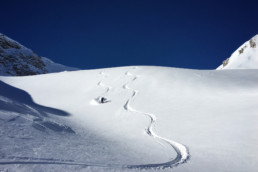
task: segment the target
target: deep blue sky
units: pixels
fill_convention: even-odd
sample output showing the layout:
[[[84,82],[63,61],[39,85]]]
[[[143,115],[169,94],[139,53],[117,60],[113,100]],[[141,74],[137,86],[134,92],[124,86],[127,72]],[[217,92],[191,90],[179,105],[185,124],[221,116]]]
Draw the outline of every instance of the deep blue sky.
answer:
[[[214,69],[235,50],[243,43],[258,33],[258,0],[225,1],[204,1],[182,0],[178,1],[148,0],[144,1],[138,0],[102,1],[84,0],[46,0],[42,1],[16,0],[0,0],[0,14],[1,18],[0,23],[0,32],[30,48],[40,55],[45,56],[59,63],[84,69],[133,65],[153,65],[200,69]]]

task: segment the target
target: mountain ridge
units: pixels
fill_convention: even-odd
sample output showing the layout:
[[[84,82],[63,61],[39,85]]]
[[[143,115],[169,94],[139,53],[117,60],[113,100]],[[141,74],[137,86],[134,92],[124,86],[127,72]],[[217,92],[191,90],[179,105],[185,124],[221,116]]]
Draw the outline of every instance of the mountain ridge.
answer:
[[[1,33],[0,34],[0,75],[5,76],[22,76],[33,75],[49,73],[65,71],[69,71],[78,70],[75,68],[69,67],[56,63],[45,57],[42,57],[34,52],[30,49],[24,46],[18,42],[12,39]]]
[[[223,62],[216,70],[231,69],[258,69],[258,51],[257,47],[258,41],[258,34],[247,41],[243,44],[234,52],[233,52],[231,56],[225,60]]]

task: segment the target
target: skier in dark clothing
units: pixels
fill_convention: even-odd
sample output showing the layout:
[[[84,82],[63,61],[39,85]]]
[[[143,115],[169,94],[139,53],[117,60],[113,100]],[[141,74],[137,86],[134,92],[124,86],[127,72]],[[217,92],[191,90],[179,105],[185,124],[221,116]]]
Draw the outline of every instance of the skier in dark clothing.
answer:
[[[104,104],[102,103],[107,103],[107,99],[105,97],[101,97],[100,102],[100,103]]]

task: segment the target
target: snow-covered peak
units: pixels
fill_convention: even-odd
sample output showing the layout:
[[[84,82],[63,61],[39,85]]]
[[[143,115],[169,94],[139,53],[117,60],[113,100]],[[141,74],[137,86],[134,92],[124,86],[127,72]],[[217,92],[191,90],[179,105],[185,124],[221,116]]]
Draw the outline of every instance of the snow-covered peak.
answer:
[[[56,72],[76,70],[76,68],[67,67],[60,64],[55,63],[52,61],[44,57],[39,56],[30,49],[11,39],[3,34],[0,33],[0,75],[9,76],[19,76],[32,75],[49,73]]]
[[[223,61],[222,65],[220,65],[217,69],[217,70],[224,69],[258,69],[258,34],[252,38],[237,49],[230,57]]]

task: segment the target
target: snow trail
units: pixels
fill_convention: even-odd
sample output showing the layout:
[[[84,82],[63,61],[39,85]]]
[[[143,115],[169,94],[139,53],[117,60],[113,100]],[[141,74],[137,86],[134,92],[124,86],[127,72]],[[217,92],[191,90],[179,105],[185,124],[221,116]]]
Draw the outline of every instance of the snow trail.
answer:
[[[155,133],[154,129],[157,118],[154,114],[143,112],[135,109],[130,106],[130,101],[137,96],[139,91],[131,88],[127,85],[136,80],[141,76],[132,74],[129,71],[124,74],[130,77],[134,77],[130,82],[123,85],[124,89],[132,91],[132,95],[126,102],[124,105],[124,109],[129,112],[141,114],[146,116],[150,118],[150,122],[147,128],[146,127],[146,132],[149,136],[154,138],[162,146],[168,145],[173,148],[173,151],[176,151],[177,155],[176,157],[168,161],[163,163],[143,164],[114,164],[116,163],[109,164],[105,163],[87,162],[82,162],[73,160],[65,159],[44,158],[26,157],[2,157],[0,160],[0,165],[20,164],[33,165],[38,164],[43,164],[48,165],[46,164],[59,165],[66,165],[88,167],[110,168],[113,169],[140,169],[138,170],[147,169],[160,169],[171,168],[175,167],[180,164],[184,163],[188,160],[190,156],[187,148],[183,145],[174,141],[164,138]],[[96,85],[102,87],[107,88],[103,95],[107,94],[112,88],[111,86],[104,84],[101,79]],[[106,78],[110,76],[103,71],[98,73]],[[131,69],[137,69],[135,66]],[[100,97],[95,100],[97,101]]]
[[[46,158],[42,158],[24,157],[8,157],[6,158],[2,158],[0,161],[0,165],[17,164],[26,164],[28,165],[39,164],[37,165],[42,164],[63,165],[67,165],[87,167],[93,167],[110,168],[124,168],[124,166],[119,164],[107,164],[103,163],[85,162],[81,162],[72,160],[62,159]]]
[[[106,87],[106,92],[103,94],[107,94],[112,88],[112,87],[103,83],[102,80],[98,82],[98,86],[105,87]],[[98,74],[102,75],[107,78],[109,75],[103,71],[102,71]]]
[[[92,105],[96,105],[95,106],[100,104],[101,100],[102,97],[105,97],[106,93],[107,95],[108,93],[112,88],[111,86],[104,84],[102,80],[100,80],[97,85],[98,86],[102,87],[107,90],[102,94],[102,96],[100,96],[92,100],[91,100],[90,104]],[[104,70],[100,72],[99,75],[103,75],[106,79],[109,75],[107,73],[106,74]],[[107,102],[109,102],[108,100]]]
[[[177,155],[175,158],[167,162],[163,163],[150,164],[130,165],[121,165],[121,168],[138,169],[146,169],[153,168],[157,169],[162,168],[162,169],[167,168],[171,168],[183,163],[184,163],[189,159],[190,155],[188,150],[186,146],[177,142],[164,138],[160,136],[154,132],[155,124],[157,119],[155,115],[150,113],[143,112],[135,109],[130,106],[130,101],[137,95],[139,91],[131,88],[127,85],[133,82],[138,79],[141,76],[132,74],[129,70],[125,74],[126,76],[131,77],[133,76],[133,78],[130,82],[123,85],[123,89],[129,90],[133,92],[131,97],[127,100],[123,108],[127,111],[144,115],[150,118],[150,123],[147,128],[146,131],[147,134],[155,139],[157,139],[157,141],[161,146],[165,146],[163,145],[166,144],[173,148],[173,151],[176,151]],[[108,93],[112,87],[103,83],[102,81],[103,80],[99,81],[98,85],[102,87],[106,87],[106,91],[104,94]],[[100,74],[107,78],[109,75],[103,71],[101,71]],[[109,165],[112,167],[117,167],[117,165]],[[132,67],[133,70],[137,69],[136,67]],[[164,142],[164,144],[162,143],[160,142]]]
[[[159,140],[164,142],[169,145],[176,151],[177,155],[175,158],[170,161],[164,163],[154,164],[130,165],[126,167],[130,168],[137,168],[144,169],[152,167],[150,168],[171,168],[183,163],[184,163],[189,159],[190,155],[188,150],[187,147],[179,143],[162,137],[155,133],[154,130],[155,124],[157,119],[155,115],[150,113],[143,112],[135,109],[130,106],[130,101],[136,96],[139,91],[131,88],[127,84],[123,85],[123,88],[129,90],[133,92],[132,96],[127,101],[124,106],[124,110],[144,115],[150,118],[150,123],[146,131],[147,134],[155,139],[159,139]],[[132,80],[128,83],[132,82],[131,83],[138,79],[139,75],[134,75],[128,71],[124,75],[130,76],[134,76]]]

